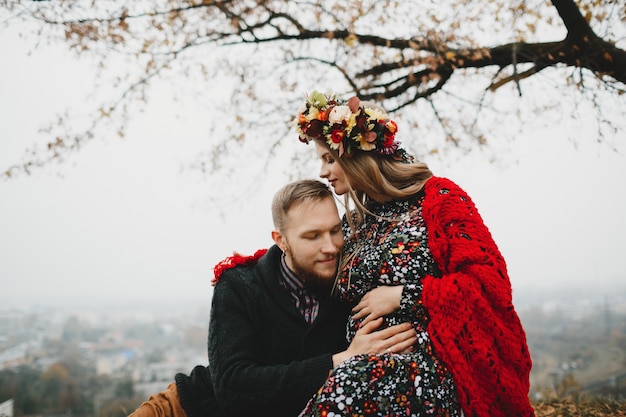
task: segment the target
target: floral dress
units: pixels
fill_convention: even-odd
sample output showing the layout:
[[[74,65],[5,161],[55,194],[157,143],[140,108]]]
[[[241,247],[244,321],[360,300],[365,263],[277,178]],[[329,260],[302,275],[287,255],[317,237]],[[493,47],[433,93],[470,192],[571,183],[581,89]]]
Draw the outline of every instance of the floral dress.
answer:
[[[404,285],[400,309],[385,318],[386,326],[408,321],[412,322],[419,338],[413,352],[406,354],[389,353],[376,355],[359,355],[345,361],[334,368],[323,386],[307,405],[300,416],[444,416],[455,417],[462,416],[451,374],[443,363],[436,356],[427,331],[428,315],[421,303],[421,280],[425,275],[441,276],[437,266],[433,260],[428,247],[428,232],[425,227],[421,212],[423,191],[408,199],[372,204],[368,208],[375,216],[368,215],[365,223],[358,232],[359,237],[354,238],[344,218],[343,231],[346,238],[344,257],[352,255],[341,269],[337,289],[340,298],[354,306],[368,290],[383,285]],[[347,327],[348,342],[352,340],[361,323],[350,318]]]

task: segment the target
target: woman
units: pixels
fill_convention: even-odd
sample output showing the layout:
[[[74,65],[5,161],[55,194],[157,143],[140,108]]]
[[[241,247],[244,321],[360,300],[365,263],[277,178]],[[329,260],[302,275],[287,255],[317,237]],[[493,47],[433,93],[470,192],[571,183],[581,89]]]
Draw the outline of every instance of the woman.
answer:
[[[348,324],[348,339],[352,338],[358,328],[368,321],[384,316],[387,325],[412,320],[419,339],[412,353],[398,354],[390,351],[379,355],[360,355],[343,362],[332,371],[324,385],[306,407],[300,416],[373,415],[494,417],[533,416],[534,412],[528,400],[531,361],[523,329],[512,303],[511,287],[504,260],[469,196],[452,181],[434,176],[423,162],[414,162],[395,139],[397,125],[377,106],[361,103],[357,96],[343,103],[334,96],[312,92],[296,120],[300,140],[305,143],[314,142],[322,164],[320,176],[329,181],[338,195],[344,195],[346,210],[342,227],[346,243],[334,290],[340,298],[354,305],[353,314]]]

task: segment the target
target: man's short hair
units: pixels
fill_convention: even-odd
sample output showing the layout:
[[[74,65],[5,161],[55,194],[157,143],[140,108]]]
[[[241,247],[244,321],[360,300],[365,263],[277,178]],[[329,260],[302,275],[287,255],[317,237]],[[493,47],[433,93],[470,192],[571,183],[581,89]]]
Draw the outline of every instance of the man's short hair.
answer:
[[[295,181],[288,184],[279,189],[274,196],[272,203],[272,215],[274,227],[283,233],[286,226],[286,217],[288,212],[294,204],[298,204],[307,201],[320,201],[326,198],[334,198],[334,195],[328,186],[320,181],[307,179]]]

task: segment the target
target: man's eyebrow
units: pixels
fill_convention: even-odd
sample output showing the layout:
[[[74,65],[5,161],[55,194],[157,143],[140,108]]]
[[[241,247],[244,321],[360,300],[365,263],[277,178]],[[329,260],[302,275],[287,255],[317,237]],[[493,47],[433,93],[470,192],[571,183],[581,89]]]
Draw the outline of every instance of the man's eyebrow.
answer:
[[[316,229],[308,229],[302,230],[300,234],[305,235],[303,234],[318,233],[322,230],[320,229],[314,228]]]
[[[323,232],[327,230],[331,230],[342,227],[341,226],[341,221],[335,223],[332,227],[328,228],[325,227],[321,228],[313,228],[303,230],[299,233],[303,235],[309,233],[316,233]]]

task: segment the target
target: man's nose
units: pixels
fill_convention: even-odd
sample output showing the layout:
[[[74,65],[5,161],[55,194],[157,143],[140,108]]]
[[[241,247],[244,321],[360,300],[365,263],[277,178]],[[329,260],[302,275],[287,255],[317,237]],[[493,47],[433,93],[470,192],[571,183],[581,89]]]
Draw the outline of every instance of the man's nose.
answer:
[[[332,234],[328,234],[324,236],[324,238],[322,246],[322,251],[325,253],[338,253],[339,251],[339,247],[333,238]]]

